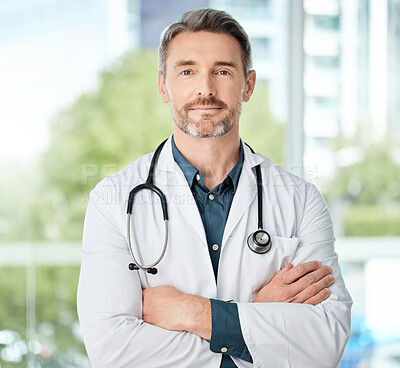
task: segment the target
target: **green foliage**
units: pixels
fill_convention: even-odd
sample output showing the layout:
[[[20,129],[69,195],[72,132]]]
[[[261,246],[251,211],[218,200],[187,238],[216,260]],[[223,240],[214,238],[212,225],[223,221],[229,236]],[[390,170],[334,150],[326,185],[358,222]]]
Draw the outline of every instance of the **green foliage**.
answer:
[[[358,143],[349,145],[350,149],[342,149],[342,154],[355,155],[360,159],[348,166],[338,166],[336,170],[335,177],[328,188],[327,194],[330,199],[346,198],[353,203],[359,205],[382,205],[400,201],[400,163],[395,160],[395,152],[400,150],[400,144],[393,141],[387,137],[377,142],[371,141],[367,143]]]
[[[72,367],[84,365],[71,363],[78,357],[83,362],[87,361],[85,349],[80,339],[76,334],[78,324],[76,312],[76,290],[78,282],[79,272],[79,266],[64,267],[36,267],[36,288],[35,293],[36,319],[35,324],[37,328],[35,336],[26,336],[26,269],[18,267],[0,268],[0,297],[2,308],[0,315],[0,330],[18,331],[22,340],[27,341],[30,337],[49,347],[51,354],[48,358],[38,355],[34,358],[41,362],[41,366],[58,367],[66,366],[59,362],[69,362],[68,366]],[[9,367],[27,367],[26,356],[21,363],[10,363]],[[0,358],[0,367],[9,366]]]
[[[155,52],[128,53],[106,70],[100,74],[98,90],[81,96],[76,102],[66,109],[58,113],[51,125],[51,144],[42,161],[42,168],[47,187],[55,191],[51,195],[53,204],[52,215],[49,219],[50,239],[77,240],[81,238],[84,213],[87,205],[88,193],[101,179],[121,169],[141,155],[152,151],[158,143],[172,133],[172,124],[168,106],[163,104],[159,96],[157,86],[157,60]]]
[[[268,83],[261,81],[257,83],[255,91],[249,102],[244,104],[242,114],[240,121],[240,130],[242,139],[253,147],[254,151],[261,153],[270,158],[278,165],[283,165],[285,161],[285,139],[286,127],[284,123],[277,120],[272,115],[269,105]]]
[[[342,219],[344,235],[353,236],[371,236],[400,235],[400,142],[393,137],[386,136],[378,140],[368,134],[371,130],[366,122],[360,128],[354,137],[349,139],[341,138],[336,143],[337,158],[335,176],[328,186],[325,192],[326,197],[330,202],[341,201],[345,203]]]
[[[26,271],[25,267],[0,267],[0,299],[1,303],[0,324],[0,330],[9,330],[18,331],[24,339],[25,335],[26,320],[25,316],[26,296]]]
[[[78,283],[79,271],[79,267],[38,267],[36,273],[36,285],[38,286],[36,292],[36,305],[37,311],[38,329],[44,340],[53,341],[57,341],[57,350],[63,352],[67,352],[69,348],[77,342],[72,329],[74,323],[77,323],[76,308],[76,291]]]
[[[400,236],[400,206],[394,207],[362,206],[353,206],[344,210],[343,218],[344,230],[344,235],[349,236]]]
[[[64,195],[68,201],[78,193],[84,193],[102,178],[122,168],[141,155],[152,150],[159,141],[170,134],[172,126],[168,107],[162,103],[157,91],[157,61],[155,52],[129,53],[125,55],[107,70],[101,72],[98,90],[82,96],[71,106],[57,115],[52,123],[51,136],[51,145],[44,159],[45,176],[55,187],[63,189]],[[89,176],[85,175],[89,171]]]

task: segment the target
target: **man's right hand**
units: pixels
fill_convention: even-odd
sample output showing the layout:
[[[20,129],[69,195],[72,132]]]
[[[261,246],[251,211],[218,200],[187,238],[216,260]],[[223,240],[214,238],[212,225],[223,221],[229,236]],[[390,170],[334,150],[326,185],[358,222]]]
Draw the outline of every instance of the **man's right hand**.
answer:
[[[312,261],[294,266],[290,263],[276,274],[269,283],[262,288],[257,295],[254,302],[273,302],[300,303],[316,305],[329,297],[330,293],[328,287],[334,283],[334,277],[331,275],[332,271],[329,266],[323,266],[317,261]]]

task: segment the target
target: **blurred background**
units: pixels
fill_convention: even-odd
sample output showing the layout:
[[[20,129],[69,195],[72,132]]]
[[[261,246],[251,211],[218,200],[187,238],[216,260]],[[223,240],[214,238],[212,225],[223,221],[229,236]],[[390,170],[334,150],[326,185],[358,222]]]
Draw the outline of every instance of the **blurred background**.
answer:
[[[168,106],[162,103],[157,90],[157,50],[160,33],[184,11],[202,7],[211,7],[227,11],[243,25],[251,39],[258,82],[252,101],[244,106],[240,125],[242,138],[276,163],[316,184],[326,198],[334,221],[337,240],[336,246],[345,280],[354,301],[351,336],[340,366],[361,368],[400,367],[400,185],[400,0],[79,0],[0,0],[0,368],[90,367],[83,344],[76,311],[76,291],[79,274],[82,227],[89,191],[103,178],[121,169],[140,156],[151,151],[172,132],[172,123]]]

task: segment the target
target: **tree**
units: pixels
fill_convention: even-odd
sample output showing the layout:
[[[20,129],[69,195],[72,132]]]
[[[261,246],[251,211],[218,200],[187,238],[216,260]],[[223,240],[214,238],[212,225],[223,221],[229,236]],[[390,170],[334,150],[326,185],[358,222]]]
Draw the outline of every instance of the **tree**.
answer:
[[[377,140],[369,135],[368,124],[363,123],[353,138],[341,138],[336,143],[337,158],[335,176],[334,180],[327,186],[326,197],[330,202],[342,200],[346,203],[343,215],[344,234],[362,236],[400,235],[400,183],[400,142],[393,137],[387,136]]]

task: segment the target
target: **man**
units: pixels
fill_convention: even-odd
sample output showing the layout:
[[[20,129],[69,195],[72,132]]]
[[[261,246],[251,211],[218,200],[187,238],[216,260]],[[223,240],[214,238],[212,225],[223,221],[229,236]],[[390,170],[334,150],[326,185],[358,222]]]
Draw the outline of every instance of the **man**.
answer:
[[[325,203],[315,187],[277,167],[267,158],[251,152],[240,140],[238,125],[242,103],[249,101],[255,87],[256,73],[251,68],[251,50],[247,35],[237,22],[224,12],[208,9],[187,12],[164,32],[160,48],[159,92],[163,101],[170,104],[175,130],[165,145],[155,166],[154,183],[167,195],[169,216],[169,235],[168,248],[155,275],[127,269],[130,258],[127,242],[126,208],[129,192],[147,176],[152,155],[145,155],[117,174],[103,181],[92,191],[85,222],[82,265],[78,296],[78,310],[87,351],[94,367],[335,367],[339,362],[349,335],[351,299],[346,290],[333,246],[334,240],[331,220]],[[144,191],[134,205],[131,227],[133,250],[142,265],[154,262],[162,251],[164,227],[156,197],[149,191]],[[270,252],[258,255],[247,247],[247,236],[257,230],[257,189],[255,171],[257,165],[261,166],[264,226],[272,238]]]

